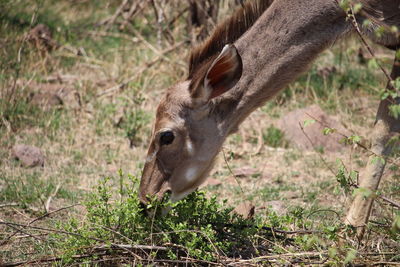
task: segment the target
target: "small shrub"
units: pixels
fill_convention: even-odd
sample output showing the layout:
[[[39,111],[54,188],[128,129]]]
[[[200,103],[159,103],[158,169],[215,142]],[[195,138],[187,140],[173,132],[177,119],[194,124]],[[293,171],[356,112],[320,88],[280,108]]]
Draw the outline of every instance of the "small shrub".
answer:
[[[273,147],[287,147],[288,145],[287,141],[284,138],[284,133],[279,129],[273,126],[269,126],[263,133],[263,139],[266,145]]]
[[[194,192],[183,200],[176,203],[153,201],[146,208],[153,214],[149,216],[145,214],[137,196],[138,182],[133,176],[120,174],[120,185],[113,186],[111,178],[102,179],[94,193],[90,194],[85,204],[87,209],[87,215],[84,221],[80,223],[73,219],[66,223],[58,226],[64,230],[75,234],[66,237],[61,235],[54,235],[55,244],[63,253],[65,262],[71,263],[73,260],[72,255],[86,253],[97,246],[104,245],[111,247],[115,244],[151,244],[155,246],[165,246],[169,248],[167,252],[163,251],[155,252],[154,257],[161,257],[171,259],[176,259],[183,253],[190,257],[203,260],[214,260],[220,255],[231,255],[235,251],[248,250],[254,240],[254,233],[261,230],[254,223],[245,220],[231,212],[232,208],[224,208],[217,202],[216,197],[206,198],[204,192]],[[161,215],[163,208],[171,209],[167,215]],[[114,190],[116,186],[119,190]]]

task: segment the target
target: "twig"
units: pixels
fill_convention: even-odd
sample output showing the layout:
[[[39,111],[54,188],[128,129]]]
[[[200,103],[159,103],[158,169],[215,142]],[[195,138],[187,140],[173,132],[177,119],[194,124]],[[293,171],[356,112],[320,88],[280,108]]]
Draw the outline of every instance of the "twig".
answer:
[[[137,38],[151,50],[156,54],[161,57],[168,62],[171,62],[171,60],[164,55],[163,51],[161,51],[153,46],[153,45],[146,40],[141,33],[132,27],[129,29],[135,34]],[[172,46],[175,47],[176,45]]]
[[[366,40],[363,36],[360,29],[357,21],[355,15],[352,4],[351,6],[350,4],[350,12],[347,12],[346,16],[349,18],[359,37],[363,44],[367,49],[373,59],[375,59],[376,63],[381,70],[384,74],[388,81],[388,88],[391,90],[397,91],[392,84],[393,80],[392,78],[386,70],[376,59],[377,58],[373,50],[369,45]],[[339,0],[335,0],[339,6],[340,6]],[[390,100],[394,105],[393,100],[387,99]],[[363,10],[359,11],[363,13]]]
[[[382,195],[377,195],[377,197],[387,202],[393,206],[399,208],[400,210],[400,203],[397,203],[397,202]],[[303,127],[299,121],[299,125],[303,133],[311,144],[315,150],[315,146],[313,142],[309,136],[305,132]],[[378,155],[366,147],[366,146],[359,142],[356,142],[357,145],[373,155],[379,156]],[[336,176],[335,172],[333,170],[327,163],[320,153],[318,153],[319,156],[323,162],[333,175]],[[311,115],[306,113],[306,115],[307,115],[314,120],[324,127],[330,127],[324,124],[320,121]],[[337,133],[345,138],[349,138],[348,136],[338,131],[336,131]],[[389,161],[389,158],[384,160],[388,160],[391,164],[398,166],[397,164],[392,161]],[[358,188],[358,184],[352,184],[349,186],[352,186],[356,188]]]
[[[123,30],[128,22],[133,19],[134,15],[138,14],[141,9],[143,9],[144,6],[140,5],[144,2],[145,3],[147,2],[145,1],[138,0],[136,3],[132,4],[129,11],[127,15],[124,19],[120,26],[120,29]]]
[[[93,240],[104,243],[108,243],[106,241],[98,238],[92,237],[83,236],[77,233],[70,232],[62,230],[48,228],[36,226],[28,225],[21,224],[17,223],[2,221],[0,221],[0,225],[1,224],[9,226],[13,226],[29,228],[42,231],[50,232],[54,232],[63,234],[76,236],[84,238]],[[110,245],[113,247],[123,249],[127,248],[132,249],[136,249],[155,250],[161,250],[166,251],[168,248],[164,246],[160,246],[138,245],[130,245],[111,243]],[[93,248],[103,249],[105,247],[103,246],[98,246]]]
[[[101,242],[105,242],[106,241],[97,238],[91,237],[85,237],[79,234],[62,230],[60,230],[48,228],[36,226],[26,225],[17,223],[2,221],[0,221],[0,225],[5,225],[10,227],[14,226],[26,228],[29,228],[41,231],[52,232],[69,235],[77,236],[83,238],[85,238]]]
[[[277,229],[273,227],[262,226],[261,229],[263,230],[270,231],[274,233],[284,234],[288,235],[297,234],[307,234],[322,233],[322,231],[316,230],[296,230],[290,231],[279,229]],[[249,224],[245,224],[247,225],[243,225],[240,229],[254,227],[259,227],[254,225]],[[222,226],[227,227],[232,227],[235,225],[231,224],[225,224]]]
[[[321,252],[308,252],[292,253],[288,253],[272,255],[269,255],[257,257],[247,260],[239,260],[238,263],[256,262],[273,259],[289,258],[300,257],[309,257],[313,258],[325,256],[326,257],[328,253],[325,251]]]
[[[49,216],[55,213],[59,212],[63,210],[69,209],[73,207],[81,205],[80,203],[76,203],[78,204],[74,204],[69,206],[63,207],[53,211],[45,213],[45,214],[41,216],[34,219],[27,224],[29,225],[33,223]]]
[[[103,31],[89,31],[88,30],[87,35],[93,36],[106,37],[111,37],[118,38],[136,43],[140,42],[140,40],[138,38],[130,36],[126,34],[122,33]]]
[[[177,20],[185,13],[189,10],[189,7],[186,7],[181,11],[166,24],[168,24],[168,28],[171,28],[175,22]]]
[[[386,197],[382,195],[378,195],[378,198],[382,199],[382,200],[387,202],[393,206],[394,206],[400,209],[400,203],[398,203],[393,200]]]
[[[237,176],[233,173],[232,169],[231,169],[226,157],[224,149],[222,149],[223,157],[226,165],[228,169],[228,170],[235,180],[239,187],[241,191],[243,197],[245,197],[245,194],[243,189],[238,179],[237,180]]]
[[[122,3],[117,9],[113,16],[108,19],[107,19],[100,23],[100,25],[104,24],[109,25],[115,24],[114,23],[117,18],[122,12],[125,6],[128,2],[128,0],[124,0]]]
[[[268,230],[272,232],[289,235],[300,234],[307,234],[322,233],[322,231],[316,230],[298,230],[288,231],[284,230],[276,229],[272,227],[262,227],[263,230]]]
[[[109,88],[101,92],[97,93],[96,97],[102,97],[100,96],[106,95],[112,92],[120,89],[125,87],[130,82],[137,78],[137,76],[141,74],[150,67],[152,66],[160,60],[165,59],[165,54],[166,54],[174,50],[184,44],[184,41],[182,41],[166,49],[161,52],[160,53],[164,56],[159,55],[157,56],[152,60],[146,63],[145,66],[140,69],[132,76],[123,82],[115,86]]]
[[[153,250],[166,251],[169,249],[166,247],[161,246],[141,245],[136,245],[118,244],[111,244],[111,247],[107,245],[103,245],[94,247],[95,250],[107,250],[111,248],[116,249],[121,249],[146,250]]]
[[[18,232],[26,235],[33,238],[34,239],[38,240],[43,241],[43,239],[37,237],[29,233],[28,233],[21,229],[15,226],[9,225],[9,227],[10,227],[16,231],[14,234],[16,234]],[[9,237],[1,241],[0,246],[4,245],[8,242],[9,238]]]
[[[304,128],[301,123],[302,122],[299,122],[299,126],[302,132],[310,143],[315,151],[316,151],[314,143],[311,139],[307,134],[304,129]],[[326,161],[322,156],[320,153],[317,153],[324,164],[335,177],[336,175],[334,171],[329,165]]]
[[[322,126],[326,128],[330,128],[335,130],[335,132],[343,137],[343,138],[348,139],[349,139],[349,136],[346,135],[327,125],[322,122],[316,118],[311,115],[307,113],[305,114],[317,122]],[[383,157],[376,154],[376,153],[371,150],[365,145],[360,142],[355,142],[356,145],[360,147],[366,151],[370,153],[370,155],[374,155],[378,157]],[[385,160],[390,163],[398,167],[400,167],[400,166],[396,161],[386,157]]]
[[[45,205],[45,209],[46,213],[49,213],[50,205],[51,202],[53,198],[54,197],[56,196],[58,192],[61,187],[61,183],[58,183],[54,191],[48,198]]]
[[[158,7],[156,3],[156,0],[150,0],[151,5],[152,5],[157,23],[157,39],[158,47],[161,48],[162,46],[162,35],[163,31],[162,22],[163,24],[164,20],[163,12],[158,10],[162,8],[161,7]],[[160,6],[162,5],[162,2],[160,2]]]
[[[34,219],[27,224],[27,226],[28,226],[33,223],[44,218],[49,216],[57,212],[74,207],[75,206],[82,205],[78,203],[79,204],[76,204],[65,207],[55,210],[51,212],[49,212],[41,216]],[[10,239],[15,236],[18,232],[23,232],[19,229],[17,229],[10,226],[12,228],[16,230],[17,231],[13,233],[8,236],[9,237],[4,238],[4,241],[6,241]]]
[[[15,203],[6,203],[4,204],[0,204],[0,208],[11,207],[18,206],[21,204]]]
[[[362,35],[359,27],[355,17],[354,11],[351,5],[350,6],[351,13],[347,15],[351,18],[351,22],[355,29],[362,42],[366,47],[368,51],[375,60],[376,58],[375,54]],[[392,79],[386,70],[382,66],[379,62],[376,62],[377,64],[384,74],[389,82],[393,80]],[[390,86],[392,86],[391,84]]]
[[[49,258],[45,258],[30,260],[15,262],[11,262],[1,263],[0,267],[13,267],[23,265],[30,265],[42,263],[47,263],[60,261],[63,259],[60,257],[47,257]],[[74,255],[70,257],[73,259],[81,259],[90,257],[95,256],[92,254],[84,254],[80,255]],[[97,256],[99,256],[106,255],[106,253],[104,251],[103,254],[97,254]]]
[[[381,195],[377,195],[377,197],[387,202],[393,206],[399,208],[400,210],[400,204],[396,202],[393,200]],[[324,159],[320,153],[318,153],[319,156],[324,164],[335,177],[336,175],[336,174],[333,170],[328,164],[325,159]],[[304,130],[304,128],[301,124],[299,121],[299,123],[300,129],[311,144],[314,149],[314,146],[315,148],[314,143]],[[362,144],[358,142],[356,144],[366,150],[376,155],[373,151],[369,150],[367,147]],[[317,122],[324,126],[319,120],[308,114],[307,113],[308,116]],[[346,138],[348,138],[345,134],[338,132],[336,132]],[[352,184],[349,186],[352,186],[356,188],[358,188],[358,185],[356,184]]]

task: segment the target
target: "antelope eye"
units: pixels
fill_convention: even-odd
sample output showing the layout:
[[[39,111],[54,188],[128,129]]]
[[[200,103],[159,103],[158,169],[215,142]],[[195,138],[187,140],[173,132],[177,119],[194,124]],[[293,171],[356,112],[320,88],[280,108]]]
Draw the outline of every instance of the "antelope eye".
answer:
[[[160,145],[167,145],[171,144],[174,140],[174,135],[172,131],[164,131],[166,132],[162,132],[160,136]]]

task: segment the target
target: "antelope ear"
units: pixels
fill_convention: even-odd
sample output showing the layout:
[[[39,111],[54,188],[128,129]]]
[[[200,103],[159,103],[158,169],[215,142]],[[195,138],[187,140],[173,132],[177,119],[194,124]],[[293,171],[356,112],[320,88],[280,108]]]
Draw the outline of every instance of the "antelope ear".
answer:
[[[233,44],[227,44],[223,49],[216,59],[209,65],[207,69],[199,70],[200,73],[194,76],[190,84],[190,93],[195,106],[206,104],[212,98],[219,96],[227,91],[237,84],[242,74],[242,60],[236,48]]]

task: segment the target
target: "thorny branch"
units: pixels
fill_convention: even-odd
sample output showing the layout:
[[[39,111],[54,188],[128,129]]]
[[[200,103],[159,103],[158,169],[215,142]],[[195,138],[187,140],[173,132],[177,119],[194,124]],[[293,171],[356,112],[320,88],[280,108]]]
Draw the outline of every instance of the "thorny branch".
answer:
[[[390,204],[395,207],[399,208],[400,210],[400,203],[398,203],[382,195],[377,195],[377,197]],[[318,154],[322,162],[333,175],[336,176],[336,174],[332,168],[326,161],[319,152]],[[316,147],[314,143],[305,131],[303,126],[300,121],[299,126],[302,132],[305,136],[312,146],[314,148]],[[365,146],[358,142],[356,144],[358,145],[369,152],[375,154],[375,153],[370,150]],[[326,127],[322,122],[312,116],[308,114],[306,114],[314,120],[319,123],[323,126]],[[358,184],[353,183],[348,186],[351,186],[355,188],[359,188]],[[338,132],[336,132],[345,138],[349,138],[349,137],[342,133]]]

